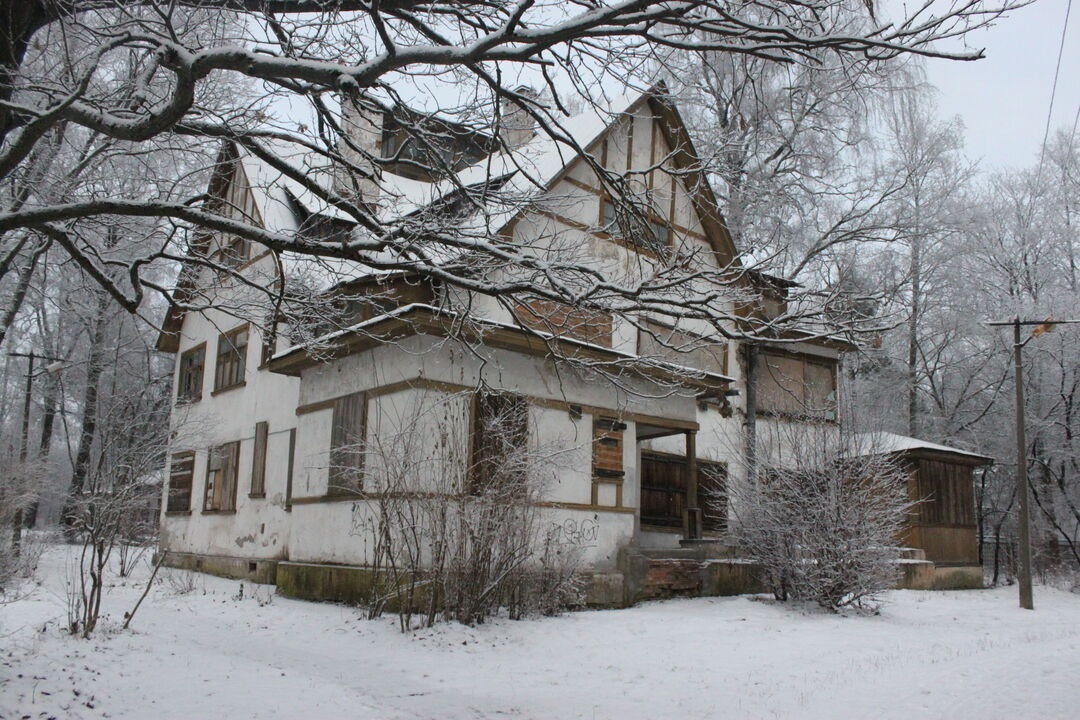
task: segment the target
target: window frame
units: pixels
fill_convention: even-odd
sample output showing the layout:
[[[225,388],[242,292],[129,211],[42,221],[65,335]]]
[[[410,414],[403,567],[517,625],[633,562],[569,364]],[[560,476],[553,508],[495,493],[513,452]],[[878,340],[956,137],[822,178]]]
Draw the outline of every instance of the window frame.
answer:
[[[196,462],[196,452],[188,450],[175,452],[170,455],[169,471],[165,502],[165,515],[182,514],[189,514],[191,510],[194,484],[194,478]],[[174,507],[174,499],[181,497],[182,493],[175,492],[174,479],[178,476],[183,477],[185,473],[182,471],[178,472],[179,463],[189,463],[186,471],[186,495],[182,496],[185,502],[181,503],[184,507]]]
[[[493,416],[498,417],[501,412],[520,412],[521,425],[514,429],[511,439],[500,449],[504,451],[514,447],[524,447],[528,440],[529,426],[529,402],[526,396],[513,392],[482,389],[474,392],[471,396],[469,418],[470,423],[468,457],[468,464],[464,494],[471,496],[480,496],[493,486],[490,479],[482,477],[484,470],[497,463],[505,461],[505,456],[488,458],[480,457],[480,453],[489,451],[490,445],[485,441],[483,412],[484,402],[510,403],[518,407],[506,409],[496,409]]]
[[[206,351],[207,343],[204,341],[182,352],[178,364],[178,371],[176,395],[176,404],[187,404],[201,401],[205,382],[205,375],[207,362]],[[197,391],[190,394],[185,394],[184,389],[185,371],[184,362],[187,357],[198,352],[202,355],[197,376]]]
[[[215,367],[214,388],[212,395],[245,385],[247,374],[247,356],[250,345],[250,323],[245,323],[218,336],[217,351],[215,357]],[[238,348],[232,339],[242,333],[246,335],[242,353],[233,353],[240,356],[237,363],[238,371],[238,377],[228,384],[223,384],[222,369],[222,358],[229,355],[232,351],[222,351],[223,343],[228,342],[234,352]]]
[[[769,348],[759,351],[755,374],[757,387],[757,406],[756,411],[759,416],[770,417],[793,418],[807,421],[833,423],[838,422],[838,385],[839,359]],[[779,360],[798,362],[800,375],[798,379],[799,391],[797,399],[795,395],[795,388],[776,383],[780,390],[792,396],[792,402],[796,402],[800,406],[797,410],[773,408],[762,402],[768,398],[762,387],[763,378],[778,379],[768,365],[770,356]],[[811,385],[807,379],[807,368],[812,365],[828,368],[831,385],[831,394],[833,398],[830,407],[811,407]]]
[[[334,399],[332,411],[330,447],[326,495],[335,497],[361,495],[364,491],[363,473],[364,463],[364,449],[368,420],[368,394],[364,392],[355,392]],[[355,421],[352,427],[346,428],[344,424],[350,418]]]
[[[236,512],[237,492],[241,441],[237,440],[211,447],[207,454],[206,473],[204,479],[203,514]],[[214,467],[216,458],[227,452],[223,467],[218,468]],[[229,492],[219,491],[225,487]]]
[[[599,213],[598,222],[601,233],[612,241],[624,247],[649,256],[658,257],[660,253],[664,252],[670,249],[672,245],[672,224],[670,218],[666,219],[654,208],[642,214],[646,223],[646,229],[653,237],[653,243],[641,243],[627,237],[618,226],[618,205],[608,192],[603,192],[599,197]],[[665,232],[663,238],[658,237],[655,231],[658,227],[663,228]],[[611,218],[608,217],[607,208],[611,208]]]

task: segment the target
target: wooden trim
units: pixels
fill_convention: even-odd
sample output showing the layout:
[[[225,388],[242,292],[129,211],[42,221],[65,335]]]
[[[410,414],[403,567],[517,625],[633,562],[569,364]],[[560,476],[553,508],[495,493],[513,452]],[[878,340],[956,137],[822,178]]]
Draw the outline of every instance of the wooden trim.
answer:
[[[336,397],[331,399],[316,402],[298,406],[294,413],[298,416],[330,409],[332,410],[335,402],[338,398]]]
[[[237,511],[235,509],[213,510],[215,509],[203,509],[201,512],[202,515],[229,515],[236,514]]]
[[[193,513],[191,510],[173,510],[171,511],[167,510],[163,513],[166,517],[189,516]]]
[[[285,510],[290,512],[293,500],[292,496],[296,440],[296,428],[289,428],[289,440],[287,466],[286,481]]]
[[[227,392],[233,390],[245,387],[247,383],[246,384],[246,380],[241,382],[213,390],[210,394],[211,397],[215,397],[219,395]]]
[[[633,167],[634,130],[636,120],[636,116],[631,112],[627,112],[625,116],[628,122],[627,139],[627,146],[626,171],[630,171]]]
[[[636,513],[638,509],[627,507],[605,506],[594,503],[589,504],[565,502],[544,501],[536,503],[536,506],[545,508],[597,512],[624,513],[631,514]]]

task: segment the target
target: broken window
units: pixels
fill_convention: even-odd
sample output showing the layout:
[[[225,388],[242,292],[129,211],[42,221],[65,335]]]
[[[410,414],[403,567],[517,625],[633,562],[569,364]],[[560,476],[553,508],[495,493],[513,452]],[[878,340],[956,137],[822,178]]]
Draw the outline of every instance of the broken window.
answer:
[[[235,441],[211,449],[208,455],[207,471],[204,501],[204,511],[234,511],[236,506],[236,493],[240,442]]]
[[[335,400],[333,408],[328,489],[329,495],[357,493],[363,490],[362,473],[365,435],[366,397],[364,393],[354,393]]]
[[[248,339],[248,327],[245,325],[219,336],[215,374],[215,392],[223,390],[243,384],[245,380],[245,373]]]
[[[193,402],[201,399],[205,361],[205,342],[182,353],[180,358],[177,394],[177,402]]]
[[[523,479],[522,453],[527,441],[528,403],[523,397],[509,393],[479,391],[473,396],[472,440],[469,473],[470,482],[469,493],[476,495],[486,494],[495,488],[520,483]]]
[[[190,511],[195,459],[195,452],[182,452],[173,454],[171,460],[166,508],[167,512],[183,512]]]

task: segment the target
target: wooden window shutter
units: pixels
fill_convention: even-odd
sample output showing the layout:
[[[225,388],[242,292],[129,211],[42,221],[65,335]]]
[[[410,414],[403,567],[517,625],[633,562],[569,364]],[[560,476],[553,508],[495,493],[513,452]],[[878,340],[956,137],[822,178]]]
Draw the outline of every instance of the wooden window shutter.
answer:
[[[289,438],[287,468],[286,477],[286,486],[285,509],[290,512],[292,508],[293,485],[294,463],[296,443],[296,428],[289,429]]]
[[[262,421],[256,424],[255,429],[250,495],[254,497],[265,497],[265,473],[268,438],[268,422]]]
[[[333,409],[328,494],[354,493],[362,489],[361,473],[363,462],[365,431],[366,397],[363,393],[354,393],[335,400]]]

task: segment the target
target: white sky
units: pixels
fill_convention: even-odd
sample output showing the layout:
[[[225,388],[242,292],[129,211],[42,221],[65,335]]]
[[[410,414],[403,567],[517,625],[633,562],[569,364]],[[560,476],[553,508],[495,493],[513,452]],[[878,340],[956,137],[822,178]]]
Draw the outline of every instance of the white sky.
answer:
[[[1037,0],[1033,4],[1016,11],[987,30],[971,34],[967,41],[970,47],[985,48],[986,58],[975,62],[931,60],[927,63],[928,79],[939,88],[938,105],[944,117],[959,115],[965,123],[968,155],[986,170],[1001,166],[1023,167],[1035,164],[1044,132],[1055,66],[1068,0]],[[1051,137],[1056,127],[1072,128],[1080,101],[1080,3],[1076,3],[1069,20],[1051,127]]]

